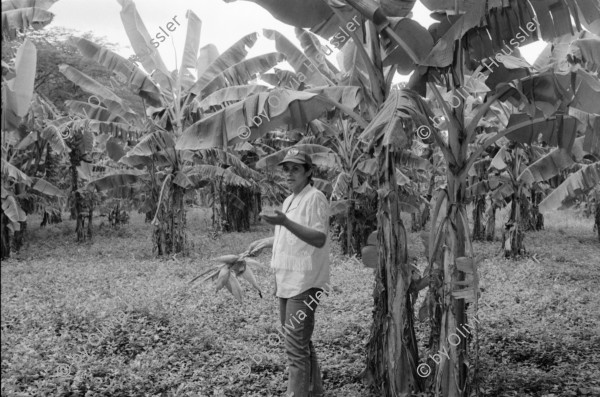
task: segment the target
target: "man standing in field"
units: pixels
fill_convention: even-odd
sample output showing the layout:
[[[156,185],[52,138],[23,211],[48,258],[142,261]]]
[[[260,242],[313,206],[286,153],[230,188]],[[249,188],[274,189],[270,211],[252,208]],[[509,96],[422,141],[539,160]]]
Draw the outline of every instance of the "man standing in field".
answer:
[[[329,208],[326,196],[312,185],[312,161],[309,155],[293,148],[288,151],[284,159],[280,162],[292,193],[283,203],[282,211],[277,210],[272,214],[260,214],[268,224],[275,225],[274,237],[258,240],[249,245],[249,253],[255,253],[266,247],[273,247],[271,266],[274,271],[276,283],[276,295],[279,299],[281,324],[286,333],[285,348],[289,365],[289,377],[287,395],[295,397],[323,397],[322,380],[317,358],[311,339],[314,327],[316,309],[324,288],[329,282],[329,267],[328,216]]]

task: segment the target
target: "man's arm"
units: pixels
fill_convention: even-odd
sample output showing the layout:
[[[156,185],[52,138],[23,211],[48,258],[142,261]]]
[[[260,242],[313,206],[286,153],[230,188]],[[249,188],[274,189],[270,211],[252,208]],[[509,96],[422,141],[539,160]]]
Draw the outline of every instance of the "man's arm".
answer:
[[[286,217],[282,224],[286,228],[297,237],[304,242],[314,247],[321,248],[325,245],[327,236],[322,232],[317,230],[297,223]]]
[[[269,223],[275,225],[280,225],[286,228],[297,237],[304,242],[312,246],[319,248],[323,247],[325,245],[327,237],[325,233],[317,230],[297,223],[288,218],[284,213],[278,210],[275,210],[275,215],[272,216],[268,215],[263,215],[263,218]]]

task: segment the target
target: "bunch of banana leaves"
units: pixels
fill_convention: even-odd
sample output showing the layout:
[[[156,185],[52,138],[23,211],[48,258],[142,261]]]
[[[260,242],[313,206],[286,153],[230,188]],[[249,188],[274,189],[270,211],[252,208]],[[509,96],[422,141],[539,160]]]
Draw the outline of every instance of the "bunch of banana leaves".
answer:
[[[211,280],[215,283],[217,292],[225,286],[238,301],[242,302],[243,298],[243,291],[238,280],[239,277],[247,280],[259,293],[259,295],[262,299],[262,293],[250,265],[258,266],[262,264],[258,261],[248,258],[249,252],[247,251],[238,255],[226,255],[211,259],[222,264],[216,267],[212,267],[193,279],[188,283],[192,283],[201,278],[201,282]]]

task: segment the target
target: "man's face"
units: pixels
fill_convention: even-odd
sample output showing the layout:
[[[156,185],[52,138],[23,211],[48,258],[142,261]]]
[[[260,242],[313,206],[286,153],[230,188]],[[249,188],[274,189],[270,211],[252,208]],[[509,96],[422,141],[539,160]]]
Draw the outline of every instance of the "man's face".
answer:
[[[286,177],[286,181],[289,187],[294,193],[298,193],[305,187],[308,182],[309,177],[311,173],[311,170],[305,170],[304,166],[301,164],[292,163],[288,162],[283,164],[283,170]]]

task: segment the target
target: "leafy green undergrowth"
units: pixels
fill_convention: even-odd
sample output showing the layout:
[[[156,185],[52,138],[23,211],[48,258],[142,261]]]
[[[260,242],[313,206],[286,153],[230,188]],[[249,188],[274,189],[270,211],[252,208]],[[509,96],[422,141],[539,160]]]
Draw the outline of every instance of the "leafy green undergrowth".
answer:
[[[241,305],[225,289],[215,294],[212,286],[187,283],[211,264],[210,257],[243,251],[251,241],[269,235],[270,227],[258,224],[252,232],[212,236],[205,211],[193,210],[188,215],[189,235],[193,248],[190,255],[156,259],[151,253],[150,224],[144,224],[142,215],[132,215],[131,223],[116,230],[96,225],[92,242],[74,244],[74,224],[70,222],[39,229],[30,221],[29,245],[20,254],[2,264],[1,328],[2,332],[2,396],[278,396],[284,394],[287,377],[283,343],[277,332],[278,302],[271,294],[268,251],[256,258],[266,266],[255,269],[264,299],[244,281],[245,298]],[[483,396],[547,396],[596,395],[600,382],[599,359],[600,299],[598,295],[600,249],[592,233],[590,228],[549,226],[549,231],[527,234],[526,245],[534,257],[513,262],[498,258],[499,242],[476,244],[475,249],[486,258],[481,267],[482,293],[479,386]],[[353,259],[341,256],[334,245],[332,272],[333,291],[317,309],[317,321],[313,338],[323,371],[327,396],[374,396],[358,377],[363,369],[372,318],[373,272]],[[410,254],[424,267],[419,235],[409,234]],[[427,335],[418,331],[418,337],[423,340]]]

